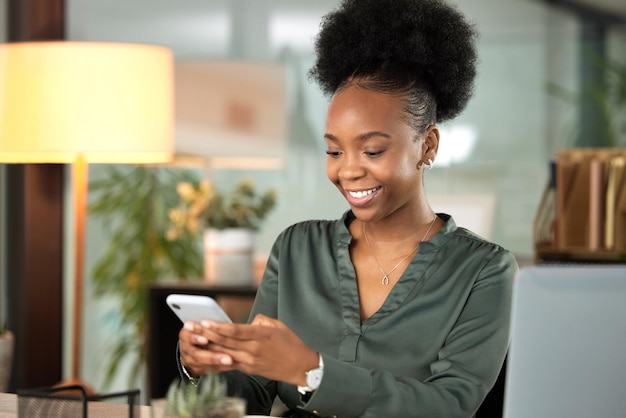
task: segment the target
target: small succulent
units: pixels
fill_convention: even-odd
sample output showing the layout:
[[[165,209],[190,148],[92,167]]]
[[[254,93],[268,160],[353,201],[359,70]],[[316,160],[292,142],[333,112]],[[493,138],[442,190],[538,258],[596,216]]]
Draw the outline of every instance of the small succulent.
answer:
[[[224,379],[218,374],[208,374],[202,377],[197,387],[189,383],[181,383],[177,380],[172,383],[167,391],[164,416],[168,418],[237,418],[242,417],[245,411],[232,407],[235,401],[227,396],[227,385]],[[239,403],[243,402],[242,398]]]

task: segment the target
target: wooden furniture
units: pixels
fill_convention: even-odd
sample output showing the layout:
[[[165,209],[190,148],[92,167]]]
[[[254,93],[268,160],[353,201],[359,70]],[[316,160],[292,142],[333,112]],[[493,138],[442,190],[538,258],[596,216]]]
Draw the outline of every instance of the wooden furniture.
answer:
[[[550,179],[542,197],[535,219],[533,232],[537,259],[538,263],[554,261],[620,262],[626,261],[626,148],[575,148],[560,150],[556,155],[551,167]]]
[[[228,314],[234,322],[246,323],[257,289],[256,287],[222,287],[211,286],[205,281],[186,281],[164,282],[152,285],[149,289],[148,306],[147,349],[148,399],[158,399],[164,397],[170,384],[179,377],[176,362],[176,348],[178,340],[178,334],[182,325],[180,321],[166,304],[165,300],[169,294],[178,293],[209,296],[215,298]]]

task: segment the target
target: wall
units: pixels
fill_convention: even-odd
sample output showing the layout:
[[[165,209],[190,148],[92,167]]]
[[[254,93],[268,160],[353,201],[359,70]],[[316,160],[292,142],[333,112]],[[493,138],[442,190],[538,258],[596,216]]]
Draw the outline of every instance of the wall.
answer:
[[[476,139],[465,157],[456,154],[448,165],[438,162],[433,170],[427,172],[425,181],[428,194],[437,198],[453,196],[490,195],[494,201],[491,239],[523,257],[532,256],[532,225],[535,211],[547,180],[548,164],[556,149],[565,145],[576,115],[575,109],[549,96],[545,87],[548,81],[557,81],[575,89],[579,82],[577,75],[578,27],[576,18],[540,3],[516,0],[475,0],[471,2],[457,2],[460,9],[476,22],[481,33],[478,48],[480,64],[475,96],[464,113],[453,122],[443,126],[442,147],[458,148],[466,139],[457,133],[468,132]],[[323,131],[327,102],[316,85],[307,82],[306,72],[313,62],[310,40],[322,13],[330,9],[335,2],[252,1],[254,8],[245,8],[245,0],[204,2],[191,1],[185,5],[193,10],[194,18],[185,17],[177,4],[156,0],[149,9],[145,1],[125,2],[120,15],[114,16],[114,8],[101,1],[68,0],[69,19],[68,38],[76,40],[94,40],[152,42],[172,47],[177,58],[241,58],[282,63],[287,70],[289,127],[285,169],[273,171],[248,171],[218,170],[211,173],[212,179],[221,187],[228,188],[239,179],[253,176],[260,187],[279,187],[279,205],[264,224],[257,241],[257,252],[267,253],[276,235],[290,223],[311,218],[336,218],[349,207],[325,177]],[[88,225],[86,304],[85,322],[83,367],[86,379],[96,385],[102,379],[98,365],[110,336],[117,332],[114,301],[97,301],[90,296],[89,271],[105,246],[102,237],[107,227],[91,220]],[[295,22],[307,33],[295,36],[290,50],[283,49],[289,42],[275,27]],[[624,44],[623,31],[611,38],[612,48],[620,54]],[[265,29],[254,17],[272,22],[275,26]],[[92,178],[102,174],[102,167],[91,167]],[[168,21],[158,12],[159,8],[167,9]],[[114,383],[124,388],[124,376]],[[212,24],[200,24],[203,18]],[[236,30],[253,27],[258,30]],[[232,13],[239,18],[228,19]],[[175,21],[185,25],[175,27]]]

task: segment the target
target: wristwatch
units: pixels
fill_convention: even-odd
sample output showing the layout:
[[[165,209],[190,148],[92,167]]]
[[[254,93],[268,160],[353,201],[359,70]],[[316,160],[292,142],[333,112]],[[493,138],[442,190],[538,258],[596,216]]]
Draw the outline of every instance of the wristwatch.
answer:
[[[321,382],[323,375],[323,371],[324,365],[322,356],[318,354],[319,356],[319,363],[318,367],[310,370],[306,372],[306,380],[307,386],[298,386],[298,391],[303,395],[308,392],[312,392],[316,390],[319,386]]]

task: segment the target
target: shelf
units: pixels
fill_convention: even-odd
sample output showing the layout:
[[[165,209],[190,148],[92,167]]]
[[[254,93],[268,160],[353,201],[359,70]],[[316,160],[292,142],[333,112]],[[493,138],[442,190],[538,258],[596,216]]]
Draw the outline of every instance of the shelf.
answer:
[[[556,249],[550,248],[542,248],[538,247],[536,250],[536,258],[537,262],[553,262],[608,263],[626,263],[626,250],[616,251],[597,250],[593,251],[583,248]]]

